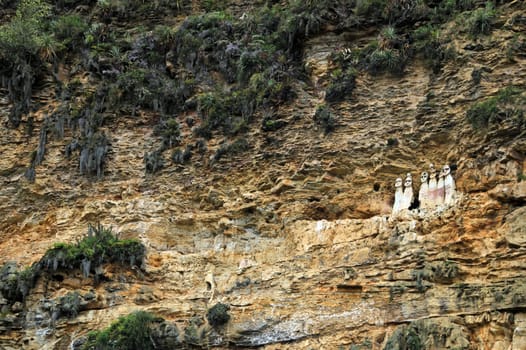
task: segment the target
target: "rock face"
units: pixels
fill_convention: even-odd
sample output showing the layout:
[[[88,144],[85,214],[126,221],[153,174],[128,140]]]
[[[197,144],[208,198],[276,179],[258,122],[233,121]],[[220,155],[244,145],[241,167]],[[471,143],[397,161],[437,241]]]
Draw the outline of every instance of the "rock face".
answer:
[[[25,137],[22,131],[0,128],[0,257],[9,266],[27,266],[36,261],[56,242],[74,242],[84,235],[88,224],[98,222],[113,228],[122,238],[137,238],[148,248],[144,268],[129,270],[110,265],[102,267],[104,279],[97,283],[76,270],[62,271],[39,278],[24,302],[11,303],[0,297],[0,349],[77,349],[88,332],[107,326],[118,317],[137,310],[148,310],[168,320],[156,324],[155,334],[164,348],[185,342],[202,348],[257,347],[268,349],[330,349],[355,347],[359,349],[407,349],[410,344],[418,344],[424,349],[526,349],[526,180],[526,132],[507,125],[485,132],[473,130],[465,118],[466,110],[483,96],[492,95],[505,84],[526,85],[526,60],[518,55],[513,64],[501,53],[518,25],[524,33],[524,21],[516,20],[512,27],[499,26],[491,38],[481,39],[482,51],[470,50],[466,41],[455,42],[459,57],[435,74],[417,62],[407,67],[404,77],[359,75],[353,97],[334,107],[340,125],[326,137],[305,116],[313,115],[321,92],[299,83],[296,101],[276,111],[287,124],[271,137],[254,127],[246,136],[254,146],[250,151],[210,164],[198,162],[181,167],[172,165],[154,175],[144,173],[144,146],[155,137],[148,126],[155,117],[146,113],[117,121],[111,126],[111,150],[104,178],[98,181],[78,175],[73,161],[64,160],[62,140],[49,140],[45,163],[38,166],[34,184],[25,180],[23,174],[38,139]],[[453,164],[457,195],[454,204],[438,210],[406,209],[392,216],[393,179],[444,161]],[[322,33],[306,48],[304,60],[318,80],[327,70],[327,58],[335,43],[335,33]],[[218,302],[229,305],[230,321],[216,330],[206,322],[206,311]],[[489,68],[484,80],[476,87],[469,77],[475,65]],[[525,5],[514,1],[501,11],[501,23]],[[437,189],[439,180],[430,174],[429,193]],[[37,127],[43,125],[43,115],[35,113]],[[211,153],[220,144],[212,139],[209,144]],[[385,143],[390,137],[399,140],[395,146]],[[372,35],[368,32],[352,34],[363,38]],[[5,269],[5,281],[13,271]]]

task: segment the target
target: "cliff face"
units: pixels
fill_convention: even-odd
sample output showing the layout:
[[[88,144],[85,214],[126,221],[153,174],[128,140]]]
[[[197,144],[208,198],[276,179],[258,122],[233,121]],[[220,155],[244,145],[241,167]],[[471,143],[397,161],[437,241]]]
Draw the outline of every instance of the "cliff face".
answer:
[[[147,310],[176,325],[176,337],[182,340],[194,329],[192,345],[224,348],[261,346],[267,349],[337,349],[407,349],[412,341],[415,349],[526,349],[526,157],[525,125],[504,119],[496,126],[474,130],[465,115],[472,106],[495,96],[507,85],[526,89],[526,61],[523,53],[526,25],[523,2],[515,1],[500,6],[492,34],[474,39],[462,35],[452,36],[456,57],[435,74],[417,58],[405,67],[404,75],[358,73],[352,96],[330,107],[337,121],[334,130],[327,134],[311,119],[323,98],[323,89],[333,64],[328,56],[338,50],[359,48],[378,34],[376,26],[344,33],[329,27],[306,41],[301,60],[310,76],[294,84],[296,99],[273,110],[274,117],[285,125],[277,132],[262,131],[260,118],[253,122],[245,135],[250,150],[215,161],[213,155],[224,139],[213,136],[206,152],[185,165],[169,165],[156,174],[144,174],[144,152],[159,140],[151,126],[158,116],[148,111],[113,119],[102,127],[111,136],[109,157],[102,180],[79,176],[76,159],[64,159],[64,140],[49,138],[44,162],[36,167],[35,183],[28,182],[23,175],[39,137],[28,137],[22,129],[1,128],[0,255],[4,263],[12,261],[23,267],[37,261],[55,242],[74,242],[84,235],[89,222],[112,227],[122,238],[138,238],[148,248],[143,268],[128,269],[105,264],[102,281],[96,283],[75,269],[42,275],[23,303],[9,304],[3,299],[0,342],[4,349],[71,349],[89,331],[104,328],[119,317],[136,310]],[[430,165],[451,164],[458,191],[455,204],[438,208],[406,210],[393,217],[394,179],[412,172],[417,193],[420,173]],[[204,323],[206,311],[219,301],[230,306],[230,321],[218,330]],[[53,310],[66,302],[61,298],[74,291],[81,295],[80,310],[74,317],[54,319]],[[43,127],[46,108],[54,104],[52,87],[42,87],[33,94],[44,106],[34,113],[36,130]],[[181,122],[182,140],[191,140],[192,130]],[[511,107],[523,118],[524,98]],[[2,115],[7,116],[9,104],[5,97],[0,107]],[[198,117],[195,111],[188,110],[176,118]],[[510,46],[519,42],[523,48],[505,55]],[[235,11],[241,13],[251,7],[239,5]],[[67,78],[75,74],[65,67],[63,73]],[[450,34],[457,28],[450,24]]]

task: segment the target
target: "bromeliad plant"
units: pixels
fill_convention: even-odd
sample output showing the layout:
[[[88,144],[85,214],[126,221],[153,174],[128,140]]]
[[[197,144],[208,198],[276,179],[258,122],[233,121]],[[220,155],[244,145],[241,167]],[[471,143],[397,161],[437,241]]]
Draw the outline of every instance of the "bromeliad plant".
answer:
[[[120,240],[109,228],[105,228],[100,224],[96,226],[89,226],[87,235],[81,240],[75,244],[57,243],[50,249],[46,253],[38,264],[41,270],[75,269],[80,268],[86,278],[97,268],[106,263],[115,263],[132,266],[141,264],[145,255],[145,246],[137,240],[133,239]]]
[[[55,271],[63,269],[81,269],[85,277],[89,276],[90,272],[94,272],[105,263],[113,263],[131,266],[142,265],[145,254],[145,246],[137,240],[131,239],[120,240],[110,229],[100,225],[94,226],[89,226],[87,235],[75,244],[57,243],[36,263],[22,270],[18,270],[16,263],[10,262],[0,268],[0,293],[10,304],[18,301],[23,302],[37,281],[43,271]]]

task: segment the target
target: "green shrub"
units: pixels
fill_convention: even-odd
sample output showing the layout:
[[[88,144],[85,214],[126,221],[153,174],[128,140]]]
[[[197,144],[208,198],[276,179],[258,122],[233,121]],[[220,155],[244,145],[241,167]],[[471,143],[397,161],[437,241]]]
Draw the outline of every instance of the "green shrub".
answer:
[[[366,70],[372,74],[377,74],[385,72],[389,72],[393,74],[402,74],[410,54],[407,49],[409,46],[407,40],[397,35],[392,27],[386,27],[381,32],[377,40],[373,41],[361,50],[356,51],[352,53],[351,60],[362,69]]]
[[[455,3],[455,8],[460,11],[466,11],[472,9],[475,4],[475,0],[456,0],[452,1]]]
[[[94,22],[88,28],[84,34],[84,43],[87,45],[91,45],[91,48],[95,50],[98,48],[97,44],[110,43],[115,41],[115,33],[108,30],[108,26],[102,23]]]
[[[125,265],[133,266],[137,264],[141,265],[145,254],[145,246],[137,240],[133,239],[121,240],[117,238],[109,228],[106,228],[99,224],[98,226],[89,226],[87,235],[81,240],[75,244],[57,243],[50,249],[45,254],[38,263],[39,268],[43,270],[72,269],[80,269],[86,277],[97,268],[107,263],[117,263]]]
[[[178,148],[173,151],[171,157],[172,161],[176,164],[184,164],[190,161],[190,160],[192,156],[192,152],[193,146],[191,145],[187,145],[187,146],[184,150],[184,151]]]
[[[288,124],[285,120],[278,118],[280,117],[276,114],[270,113],[267,111],[264,115],[263,120],[262,118],[261,129],[264,131],[275,131],[280,129],[284,127]]]
[[[237,45],[233,45],[233,36],[231,19],[225,12],[213,12],[198,16],[191,16],[187,18],[175,35],[174,43],[176,63],[190,71],[196,76],[210,69],[221,71],[225,76],[227,81],[233,82],[232,77],[236,63],[235,57],[231,55],[238,51],[236,49]],[[204,31],[207,35],[201,35]]]
[[[199,347],[203,345],[205,336],[203,326],[202,328],[203,323],[202,319],[197,317],[193,317],[190,321],[188,325],[184,330],[184,342],[191,345]]]
[[[145,168],[145,172],[148,173],[152,174],[157,172],[163,168],[164,166],[164,160],[162,156],[162,150],[156,150],[154,151],[145,153],[144,160]]]
[[[98,350],[131,349],[152,350],[156,348],[152,338],[151,324],[155,320],[155,316],[145,311],[137,311],[120,318],[106,329],[101,331],[96,331],[88,333],[87,341],[82,345],[81,350]]]
[[[345,49],[336,54],[331,57],[341,71],[352,69],[364,70],[374,75],[386,72],[397,75],[403,74],[406,66],[410,60],[416,56],[423,59],[427,66],[433,69],[434,73],[438,73],[446,61],[453,59],[455,56],[455,52],[451,45],[448,44],[448,38],[443,36],[438,27],[430,24],[419,27],[409,35],[402,35],[397,32],[396,27],[390,25],[382,28],[376,40],[371,41],[368,45],[361,49]],[[410,6],[425,6],[421,1],[409,1]]]
[[[153,34],[158,45],[163,51],[167,51],[169,47],[171,47],[174,40],[175,40],[176,34],[176,30],[175,30],[171,27],[164,25],[159,25],[154,28]]]
[[[146,311],[136,311],[126,316],[122,316],[105,329],[89,333],[84,343],[80,344],[80,350],[126,350],[130,349],[145,350],[164,349],[162,350],[187,348],[179,339],[179,331],[176,325],[169,322]]]
[[[356,0],[356,13],[358,16],[362,16],[365,21],[371,21],[375,23],[382,22],[386,22],[395,25],[399,25],[405,23],[413,23],[419,20],[426,18],[428,10],[424,0]]]
[[[470,343],[467,338],[467,334],[462,327],[446,319],[430,319],[428,320],[419,320],[411,322],[408,324],[399,325],[387,340],[384,350],[413,350],[436,349],[443,349],[448,348],[452,349],[465,350],[470,349]]]
[[[201,2],[201,6],[206,12],[219,11],[224,10],[226,6],[226,1],[222,0],[204,0],[202,1]]]
[[[419,20],[426,18],[428,14],[428,7],[425,5],[424,0],[387,0],[383,12],[382,17],[386,20],[391,24],[399,25],[405,23],[413,23]]]
[[[189,8],[190,1],[185,0],[155,0],[146,2],[141,0],[98,0],[97,3],[96,9],[100,17],[106,20],[108,20],[113,17],[123,20],[129,20],[139,18],[153,12],[170,14],[174,15],[180,13],[186,12]]]
[[[213,160],[218,162],[222,158],[227,155],[234,155],[241,154],[251,148],[248,142],[245,138],[240,138],[231,143],[225,143],[221,145],[214,155]]]
[[[336,117],[332,112],[331,114],[329,107],[325,104],[323,104],[318,106],[316,110],[313,118],[316,124],[321,126],[326,134],[327,134],[334,130],[336,126]]]
[[[220,130],[227,135],[234,135],[246,131],[247,127],[252,120],[253,115],[258,107],[271,105],[280,103],[291,98],[292,94],[289,85],[275,80],[263,74],[256,73],[252,75],[247,87],[228,92],[224,92],[220,90],[202,94],[197,97],[197,109],[198,115],[201,120],[201,125],[195,131],[196,136],[207,138],[211,137],[213,131]]]
[[[384,48],[391,48],[397,46],[397,45],[400,41],[401,40],[396,31],[395,27],[391,26],[387,26],[383,28],[382,27],[379,37],[379,41],[383,42],[379,45]]]
[[[389,338],[385,346],[385,350],[425,350],[421,343],[417,328],[411,324],[409,325],[404,325],[397,328]]]
[[[325,97],[326,102],[337,102],[343,100],[351,94],[354,89],[356,85],[356,69],[350,68],[343,72],[339,69],[334,71],[331,76],[331,79],[327,87]]]
[[[162,139],[162,148],[171,148],[179,145],[181,141],[181,136],[180,125],[176,118],[170,118],[166,120],[161,120],[160,124],[155,128],[156,133],[160,135]]]
[[[0,293],[11,303],[24,300],[34,286],[42,271],[64,269],[81,269],[86,278],[92,270],[106,263],[114,263],[134,265],[141,264],[144,258],[145,250],[144,246],[137,240],[119,240],[111,231],[100,225],[94,227],[90,225],[87,236],[75,244],[56,243],[38,262],[22,270],[18,270],[15,263],[7,263],[0,270]],[[72,318],[77,315],[80,305],[80,295],[73,293],[69,293],[59,300],[58,318],[61,314]]]
[[[389,146],[392,147],[400,145],[399,144],[399,140],[396,138],[388,138],[386,143],[388,147]]]
[[[496,14],[493,3],[487,1],[485,8],[480,8],[474,11],[473,12],[467,21],[469,33],[474,36],[477,36],[481,34],[486,35],[490,34],[492,29],[492,25],[495,18]]]
[[[222,12],[210,12],[197,16],[189,16],[176,32],[167,34],[170,43],[162,45],[173,47],[169,59],[171,73],[194,78],[196,83],[205,86],[195,100],[200,121],[194,129],[194,136],[210,138],[214,132],[220,132],[226,135],[236,135],[246,130],[258,108],[278,105],[287,101],[294,97],[291,86],[291,77],[296,73],[291,69],[292,65],[287,39],[289,26],[293,21],[296,26],[292,29],[296,35],[296,31],[311,32],[316,30],[316,22],[306,20],[311,8],[295,4],[290,6],[298,10],[294,14],[288,10],[288,5],[261,6],[240,20]],[[125,83],[118,91],[135,91],[136,84],[132,81]],[[135,94],[124,96],[126,100],[140,101],[140,98],[133,98]],[[219,81],[225,81],[231,84],[227,90]],[[146,90],[157,96],[147,85]],[[176,158],[180,161],[182,153],[180,151]],[[184,106],[189,96],[179,105]],[[205,6],[216,6],[210,2]],[[165,113],[171,116],[175,113]]]
[[[430,18],[432,23],[443,23],[449,21],[460,11],[464,11],[472,9],[474,4],[474,0],[450,0],[432,1],[426,0],[430,7]]]
[[[7,299],[10,304],[18,301],[23,302],[30,291],[34,286],[39,273],[35,266],[28,267],[22,270],[18,270],[16,264],[8,261],[0,270],[0,291],[2,296]]]
[[[509,121],[519,126],[525,124],[525,114],[524,103],[526,103],[526,97],[522,89],[510,86],[499,91],[497,95],[489,98],[481,102],[476,103],[467,110],[466,117],[474,129],[487,129],[492,125],[496,125],[504,121]]]
[[[438,27],[427,25],[417,29],[411,34],[414,41],[413,47],[416,54],[421,56],[426,64],[436,73],[439,72],[445,62],[454,58],[455,57],[455,53],[454,49],[446,44],[446,41]]]
[[[399,74],[403,73],[406,63],[407,58],[399,49],[391,48],[383,48],[379,47],[370,53],[366,59],[366,64],[368,71],[374,74],[385,72],[389,72],[395,74]]]
[[[50,15],[50,6],[44,0],[22,0],[17,8],[15,17],[7,24],[0,26],[0,57],[11,61],[16,59],[25,58],[28,56],[36,56],[44,44],[48,34],[45,29],[47,19]]]
[[[52,28],[56,38],[61,41],[64,46],[73,49],[79,47],[83,44],[84,40],[84,33],[90,28],[84,18],[78,15],[66,15],[58,18],[52,24]]]
[[[497,103],[496,99],[491,99],[478,103],[470,108],[467,112],[467,117],[473,128],[478,129],[487,128],[490,122],[493,122],[497,120],[498,112]]]
[[[213,92],[204,94],[198,96],[197,103],[197,111],[199,116],[202,121],[202,126],[200,127],[210,130],[214,130],[220,127],[224,127],[229,117],[229,98],[221,92],[211,93]]]
[[[363,16],[367,18],[377,19],[377,20],[382,18],[384,9],[387,3],[387,0],[356,0],[356,12],[359,16]]]
[[[3,68],[0,74],[0,82],[7,88],[9,100],[13,105],[8,117],[11,126],[15,128],[19,126],[23,114],[29,113],[31,103],[31,99],[34,76],[43,70],[43,61],[53,60],[59,48],[58,42],[47,32],[46,24],[50,13],[50,7],[44,0],[22,0],[17,7],[16,13],[9,23],[0,26],[0,64]]]
[[[230,320],[230,316],[228,313],[229,309],[230,309],[228,305],[221,303],[217,303],[207,311],[206,316],[208,322],[212,327],[216,327],[221,326],[225,324]]]
[[[82,297],[79,292],[75,291],[73,292],[69,292],[64,296],[60,297],[57,301],[57,305],[54,311],[54,315],[53,316],[54,320],[55,320],[61,317],[74,318],[77,316],[81,308],[81,299]]]
[[[177,82],[168,78],[155,69],[151,69],[132,67],[123,74],[119,75],[117,82],[112,86],[111,99],[114,106],[132,106],[133,108],[140,107],[153,110],[164,115],[168,114],[171,115],[176,114],[183,110],[184,102],[191,94],[194,87],[194,83],[191,79],[183,80]]]
[[[241,55],[238,62],[238,81],[243,84],[249,83],[248,82],[254,73],[262,71],[263,67],[267,64],[263,58],[264,56],[258,51],[244,51]]]

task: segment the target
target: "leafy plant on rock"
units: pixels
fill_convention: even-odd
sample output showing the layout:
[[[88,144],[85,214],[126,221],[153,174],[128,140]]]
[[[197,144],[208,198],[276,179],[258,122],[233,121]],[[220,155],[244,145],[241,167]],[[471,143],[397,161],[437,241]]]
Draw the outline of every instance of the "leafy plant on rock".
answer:
[[[399,74],[403,73],[406,63],[406,58],[399,50],[393,49],[386,49],[378,48],[373,51],[367,58],[367,68],[371,73],[376,74],[387,71],[395,74]]]
[[[226,143],[220,146],[214,155],[213,161],[218,161],[222,158],[227,155],[236,155],[246,151],[250,148],[248,141],[244,138],[240,138],[231,143]]]
[[[122,316],[105,329],[89,333],[84,343],[80,346],[80,350],[102,350],[131,349],[152,350],[156,349],[165,350],[186,348],[184,344],[179,340],[179,331],[176,325],[147,311],[135,311],[126,316]]]
[[[84,34],[89,28],[88,24],[82,16],[74,14],[72,15],[65,15],[60,17],[53,21],[51,26],[54,33],[56,39],[61,41],[62,45],[70,49],[75,49],[80,47],[84,42]]]
[[[28,267],[22,270],[18,270],[16,264],[12,262],[7,262],[0,270],[0,292],[2,296],[8,300],[8,302],[13,303],[18,301],[23,302],[30,291],[34,286],[38,275],[38,271],[34,266]]]
[[[324,104],[318,106],[316,110],[313,118],[316,124],[320,125],[323,129],[326,135],[327,134],[334,130],[336,126],[336,117],[330,110],[328,105]]]
[[[365,16],[363,17],[379,20],[383,17],[383,9],[385,8],[387,1],[385,0],[356,0],[356,13],[360,16]]]
[[[184,164],[188,162],[191,159],[193,146],[191,145],[187,145],[187,146],[184,150],[184,151],[180,149],[179,148],[174,150],[171,157],[172,161],[176,164]]]
[[[207,311],[206,316],[208,322],[211,326],[216,327],[221,326],[225,324],[230,320],[230,316],[228,313],[229,309],[230,309],[228,305],[221,303],[217,303]]]
[[[56,304],[53,309],[53,319],[56,320],[62,317],[71,318],[75,318],[81,310],[81,299],[82,297],[78,291],[72,291],[74,292],[69,292],[65,295],[61,297],[56,300]]]
[[[349,68],[343,72],[339,69],[337,69],[331,74],[331,78],[326,90],[325,99],[328,102],[338,102],[343,100],[351,94],[354,89],[356,85],[356,75],[357,73],[355,69]]]
[[[479,130],[484,130],[490,127],[495,127],[503,123],[507,122],[519,127],[523,125],[526,121],[525,115],[526,111],[524,107],[526,100],[525,92],[520,88],[509,86],[499,91],[497,95],[486,99],[471,106],[466,113],[466,117],[474,129]]]
[[[461,326],[453,323],[446,319],[438,320],[428,319],[430,320],[417,320],[405,325],[398,326],[388,339],[383,350],[413,350],[436,349],[449,348],[461,350],[466,350],[470,348],[470,344],[464,331]]]
[[[156,132],[161,136],[162,140],[162,148],[171,148],[179,145],[181,141],[181,136],[180,125],[176,118],[170,118],[166,120],[161,120],[160,124],[156,128]]]
[[[2,66],[1,77],[2,84],[8,91],[8,96],[13,105],[8,117],[10,125],[15,128],[19,126],[23,114],[28,113],[30,109],[32,92],[35,75],[43,69],[43,61],[53,59],[59,46],[52,36],[46,31],[46,21],[50,14],[50,7],[44,0],[22,0],[18,6],[14,18],[8,23],[0,26],[0,66]]]
[[[111,229],[105,228],[101,225],[94,226],[90,225],[86,236],[75,244],[57,243],[45,253],[43,257],[35,264],[19,271],[15,263],[7,263],[0,270],[0,293],[11,303],[18,301],[23,302],[33,287],[43,271],[55,271],[61,269],[81,269],[85,277],[94,272],[104,264],[111,263],[133,266],[142,264],[145,253],[145,248],[142,243],[134,239],[120,240],[112,233]],[[59,300],[61,307],[58,312],[69,317],[74,317],[79,311],[80,295],[70,293]]]
[[[46,270],[55,271],[59,269],[80,269],[86,277],[104,264],[109,263],[115,263],[132,266],[142,263],[145,253],[145,246],[137,240],[131,239],[120,240],[109,228],[105,228],[100,224],[96,226],[89,226],[87,235],[75,244],[57,243],[50,249],[45,254],[41,259],[38,264],[39,269]]]
[[[417,55],[421,55],[427,65],[432,68],[435,73],[438,73],[446,61],[450,60],[455,57],[455,52],[453,48],[447,44],[446,40],[443,37],[441,32],[437,27],[430,25],[426,25],[415,30],[412,34],[412,38],[414,41],[413,47]]]
[[[493,22],[495,18],[496,14],[493,3],[487,2],[485,8],[480,8],[472,12],[470,16],[467,21],[468,29],[469,33],[474,36],[483,35],[487,35],[491,33]]]
[[[82,350],[102,350],[125,349],[134,349],[151,350],[155,349],[155,344],[152,339],[151,323],[155,320],[155,316],[145,311],[136,311],[126,316],[120,317],[117,321],[112,323],[106,330],[90,332],[85,343],[81,347]]]
[[[162,156],[162,151],[160,150],[156,150],[149,152],[145,153],[144,160],[145,168],[145,172],[148,173],[152,174],[157,172],[163,168],[164,166],[164,160]]]

